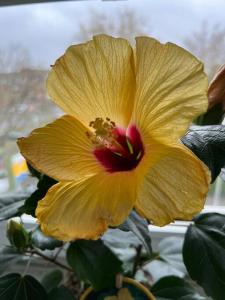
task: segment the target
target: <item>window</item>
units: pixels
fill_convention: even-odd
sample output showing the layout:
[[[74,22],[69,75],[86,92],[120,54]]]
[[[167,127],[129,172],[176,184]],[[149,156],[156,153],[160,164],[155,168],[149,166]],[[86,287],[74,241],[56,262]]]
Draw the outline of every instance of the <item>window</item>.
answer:
[[[16,146],[16,139],[21,136],[27,135],[32,129],[50,122],[62,113],[50,100],[46,94],[45,83],[48,69],[70,44],[86,41],[91,38],[93,34],[104,33],[125,37],[134,43],[134,37],[138,35],[151,35],[163,42],[171,41],[187,48],[206,63],[206,71],[211,79],[218,65],[225,63],[225,22],[224,17],[225,3],[221,0],[210,1],[206,0],[196,0],[182,1],[176,0],[166,1],[162,0],[154,1],[145,0],[135,1],[86,1],[60,2],[0,7],[0,36],[1,40],[0,51],[0,183],[0,193],[4,195],[11,193],[33,190],[35,184],[34,180],[29,177],[26,165]],[[225,189],[223,181],[219,178],[212,188],[208,198],[208,204],[224,205],[223,200]],[[9,1],[0,1],[0,4],[5,4]]]

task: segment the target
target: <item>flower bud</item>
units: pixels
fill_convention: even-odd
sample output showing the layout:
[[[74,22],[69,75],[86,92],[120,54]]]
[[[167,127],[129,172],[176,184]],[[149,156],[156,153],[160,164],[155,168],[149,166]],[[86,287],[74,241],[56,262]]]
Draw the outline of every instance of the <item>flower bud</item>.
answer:
[[[225,112],[225,64],[218,69],[215,75],[210,83],[208,90],[208,95],[209,105],[208,110],[209,110],[214,106],[219,103],[221,103],[223,112]]]
[[[18,222],[12,219],[12,220],[9,221],[7,225],[7,236],[10,242],[10,244],[19,250],[21,250],[21,251],[27,247],[29,243],[29,235],[28,233],[20,222]]]

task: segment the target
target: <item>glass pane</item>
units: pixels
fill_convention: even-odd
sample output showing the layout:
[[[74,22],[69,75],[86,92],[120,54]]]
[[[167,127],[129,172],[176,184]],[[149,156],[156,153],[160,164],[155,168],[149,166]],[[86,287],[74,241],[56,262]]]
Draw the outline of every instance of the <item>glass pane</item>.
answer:
[[[134,37],[138,35],[151,35],[163,42],[170,41],[187,48],[206,63],[206,71],[211,78],[219,65],[225,62],[225,21],[224,16],[225,2],[221,0],[212,1],[208,0],[172,0],[168,1],[162,0],[153,1],[143,0],[141,1],[85,1],[63,2],[2,7],[0,9],[0,122],[0,193],[8,193],[14,191],[21,191],[34,188],[34,182],[30,177],[25,163],[19,153],[16,144],[16,139],[21,136],[25,136],[33,129],[52,121],[62,113],[50,100],[47,96],[45,86],[46,75],[51,64],[61,55],[70,44],[83,42],[91,38],[93,34],[104,33],[127,38],[134,44]],[[218,183],[219,187],[212,187],[209,203],[223,204],[224,192],[225,188],[224,183]],[[213,196],[215,188],[217,192],[217,199]]]

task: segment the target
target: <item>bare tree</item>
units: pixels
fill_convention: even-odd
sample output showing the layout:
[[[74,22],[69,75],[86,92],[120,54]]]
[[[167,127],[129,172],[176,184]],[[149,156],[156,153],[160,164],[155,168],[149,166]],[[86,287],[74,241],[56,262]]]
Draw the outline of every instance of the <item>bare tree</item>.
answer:
[[[28,68],[30,66],[31,62],[30,56],[28,50],[23,47],[19,45],[10,45],[10,46],[3,48],[0,49],[0,73],[8,73],[12,72],[19,71],[24,68]]]
[[[37,127],[53,119],[55,115],[55,107],[47,97],[45,83],[47,72],[40,70],[32,70],[29,52],[21,46],[11,46],[0,50],[0,125],[0,136],[1,138],[5,137],[7,139],[9,135],[18,131],[22,133],[28,132],[35,127]]]
[[[225,27],[223,27],[219,24],[215,24],[210,26],[207,22],[203,22],[202,26],[195,31],[191,36],[184,40],[186,47],[197,56],[205,63],[206,71],[211,79],[214,74],[216,70],[220,65],[225,63]]]
[[[132,10],[126,10],[118,11],[116,17],[112,18],[109,15],[97,10],[93,10],[89,12],[89,18],[85,22],[79,24],[77,31],[74,36],[74,40],[82,42],[91,39],[93,35],[99,34],[103,33],[108,34],[115,36],[123,37],[133,42],[134,37],[140,35],[145,35],[149,34],[150,30],[150,21],[144,23],[140,15],[136,11]]]
[[[18,132],[22,134],[30,132],[33,128],[38,127],[51,120],[56,116],[57,110],[56,106],[48,98],[46,94],[45,82],[46,80],[47,71],[24,69],[19,72],[15,72],[6,74],[0,74],[0,121],[1,125],[0,130],[0,137],[3,136],[7,137],[11,134]]]

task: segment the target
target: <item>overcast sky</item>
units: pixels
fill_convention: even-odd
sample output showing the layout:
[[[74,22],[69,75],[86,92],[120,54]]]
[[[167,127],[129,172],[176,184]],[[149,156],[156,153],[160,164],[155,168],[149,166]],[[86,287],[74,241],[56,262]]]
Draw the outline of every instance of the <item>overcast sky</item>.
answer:
[[[88,23],[90,15],[93,10],[98,10],[107,15],[107,18],[117,18],[119,12],[125,9],[134,9],[140,17],[147,30],[152,35],[162,41],[171,41],[183,45],[183,41],[185,37],[189,36],[202,25],[202,22],[206,21],[210,24],[222,24],[225,28],[225,20],[224,16],[225,8],[225,0],[137,0],[117,1],[113,2],[105,1],[91,1],[67,2],[13,6],[0,8],[0,49],[12,45],[20,45],[29,50],[34,65],[42,66],[46,68],[55,61],[56,58],[64,52],[65,48],[73,42],[77,42],[73,39],[80,23]]]

